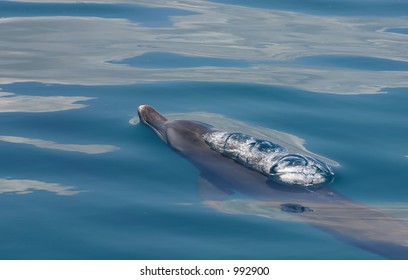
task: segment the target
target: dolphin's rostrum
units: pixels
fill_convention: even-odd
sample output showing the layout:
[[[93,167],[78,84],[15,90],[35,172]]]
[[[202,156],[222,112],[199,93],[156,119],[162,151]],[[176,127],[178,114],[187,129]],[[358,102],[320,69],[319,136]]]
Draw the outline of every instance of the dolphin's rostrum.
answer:
[[[324,163],[309,156],[287,153],[284,147],[265,140],[254,139],[250,136],[238,133],[226,133],[204,123],[188,120],[169,120],[148,105],[141,105],[138,109],[139,119],[149,127],[170,147],[193,164],[199,170],[201,174],[198,180],[198,193],[208,206],[218,209],[231,194],[237,193],[262,202],[275,212],[277,210],[288,215],[296,216],[296,220],[307,223],[348,243],[389,259],[408,259],[408,226],[406,222],[396,217],[352,200],[342,195],[326,184],[333,179],[333,174],[330,168]],[[295,186],[289,188],[287,184]],[[273,161],[274,156],[279,157]]]

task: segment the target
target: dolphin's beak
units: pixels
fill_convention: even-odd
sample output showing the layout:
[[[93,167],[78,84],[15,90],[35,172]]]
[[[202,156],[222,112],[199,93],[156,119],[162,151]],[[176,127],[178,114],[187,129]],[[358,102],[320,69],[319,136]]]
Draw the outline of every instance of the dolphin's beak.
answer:
[[[138,108],[138,114],[141,121],[148,126],[165,142],[166,142],[165,132],[165,128],[164,123],[168,120],[164,116],[159,113],[154,109],[148,105],[140,105]]]

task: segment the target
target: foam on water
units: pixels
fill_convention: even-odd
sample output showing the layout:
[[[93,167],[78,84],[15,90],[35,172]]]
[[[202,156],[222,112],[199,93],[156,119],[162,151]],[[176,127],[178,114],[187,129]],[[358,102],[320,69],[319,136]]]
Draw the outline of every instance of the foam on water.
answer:
[[[333,181],[334,175],[329,166],[322,162],[312,157],[296,154],[288,153],[284,147],[266,140],[258,139],[246,134],[240,133],[213,132],[203,135],[204,141],[214,150],[250,168],[262,173],[275,182],[291,185],[306,187],[316,186]]]

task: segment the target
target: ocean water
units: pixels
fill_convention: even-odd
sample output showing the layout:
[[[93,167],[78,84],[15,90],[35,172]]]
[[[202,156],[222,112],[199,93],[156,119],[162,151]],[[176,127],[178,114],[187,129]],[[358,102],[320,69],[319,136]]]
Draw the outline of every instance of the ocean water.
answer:
[[[0,1],[0,259],[380,259],[384,257],[351,245],[303,222],[282,218],[279,212],[268,212],[250,198],[241,196],[225,201],[223,208],[213,209],[197,193],[198,169],[163,143],[150,129],[138,122],[137,107],[142,104],[149,104],[168,117],[194,119],[227,129],[260,134],[273,141],[282,141],[301,151],[312,153],[331,164],[336,175],[332,188],[353,200],[392,214],[408,222],[408,204],[407,172],[408,164],[408,2],[391,0],[319,1],[166,1],[60,1],[33,0],[29,1]]]

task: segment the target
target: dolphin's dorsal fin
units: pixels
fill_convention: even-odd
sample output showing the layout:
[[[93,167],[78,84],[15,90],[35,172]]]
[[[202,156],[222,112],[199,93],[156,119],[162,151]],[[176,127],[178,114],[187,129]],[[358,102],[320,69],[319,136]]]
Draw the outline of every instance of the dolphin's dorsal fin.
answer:
[[[201,174],[198,178],[197,185],[197,191],[199,195],[203,200],[204,201],[220,201],[224,200],[229,196],[233,194],[234,192],[229,189],[225,188],[221,188],[216,186],[204,177]]]

